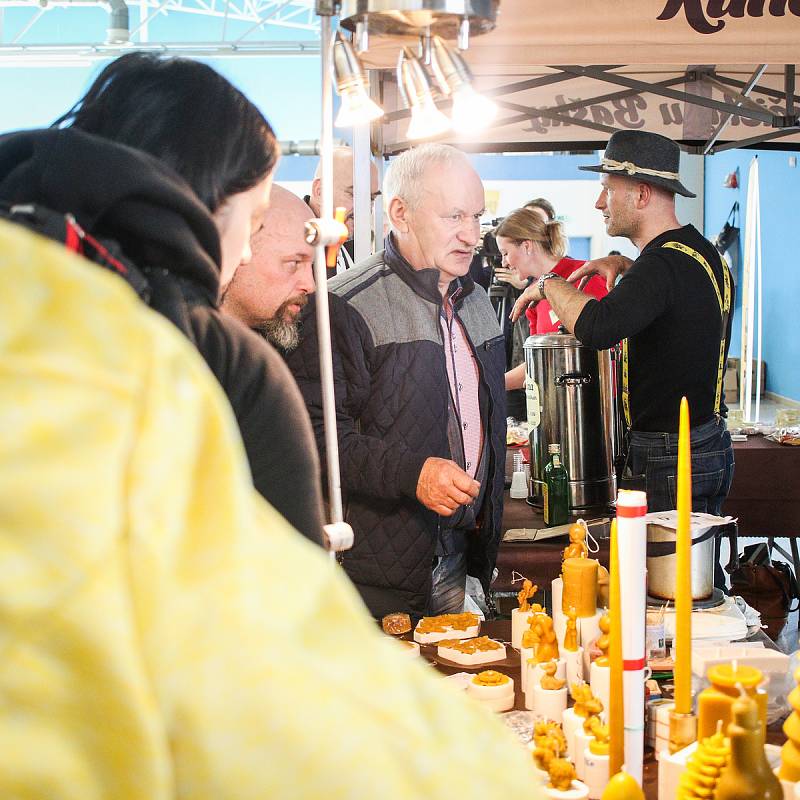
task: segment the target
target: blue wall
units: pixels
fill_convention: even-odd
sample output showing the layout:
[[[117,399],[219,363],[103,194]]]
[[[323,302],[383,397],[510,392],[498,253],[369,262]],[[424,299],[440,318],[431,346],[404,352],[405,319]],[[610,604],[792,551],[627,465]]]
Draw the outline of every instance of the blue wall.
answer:
[[[789,167],[789,159],[794,154],[778,151],[740,151],[734,150],[705,158],[705,236],[713,239],[722,227],[734,202],[738,200],[740,208],[740,251],[737,293],[740,286],[745,229],[748,173],[751,160],[758,153],[760,183],[762,242],[763,316],[763,358],[767,365],[766,389],[800,402],[800,329],[798,315],[800,304],[800,267],[798,263],[798,231],[800,227],[800,167]],[[737,296],[730,354],[737,357],[741,352],[741,299]],[[726,175],[739,168],[739,189],[728,189],[723,186]]]

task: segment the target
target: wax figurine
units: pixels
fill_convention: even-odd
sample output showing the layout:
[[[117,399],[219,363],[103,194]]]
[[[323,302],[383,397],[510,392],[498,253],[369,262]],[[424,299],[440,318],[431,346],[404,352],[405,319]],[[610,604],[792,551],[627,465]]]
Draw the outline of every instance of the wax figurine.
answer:
[[[580,717],[587,717],[589,713],[587,708],[587,704],[593,697],[591,689],[589,685],[585,684],[575,684],[570,687],[570,693],[574,702],[573,710],[576,715]]]
[[[548,772],[550,780],[549,786],[555,790],[565,792],[572,787],[572,783],[577,777],[574,767],[571,762],[563,758],[553,758],[548,767]]]
[[[585,523],[581,520],[569,527],[569,535],[570,543],[563,552],[562,562],[569,558],[584,558],[588,557],[588,547],[586,543],[587,529]]]
[[[541,688],[547,690],[560,690],[565,686],[566,680],[556,679],[555,675],[557,668],[557,664],[554,660],[541,665],[541,670],[543,674],[540,683]]]
[[[534,584],[530,580],[526,578],[523,583],[523,586],[517,596],[519,605],[519,610],[524,613],[531,610],[530,600],[536,593],[538,589],[538,586]]]
[[[575,607],[570,607],[567,613],[567,617],[566,630],[563,643],[566,651],[574,652],[578,650],[577,614]]]
[[[584,704],[587,715],[583,725],[583,731],[587,734],[595,735],[593,727],[601,723],[599,715],[603,712],[604,708],[602,701],[590,693]]]
[[[538,627],[538,633],[539,643],[536,649],[535,658],[538,663],[559,659],[559,650],[555,632],[553,628],[553,621],[548,615],[539,615],[536,620],[536,624]]]
[[[553,744],[553,750],[557,755],[566,751],[566,741],[562,727],[556,722],[549,720],[541,720],[535,723],[533,734],[533,741],[536,746],[540,747],[547,743]]]

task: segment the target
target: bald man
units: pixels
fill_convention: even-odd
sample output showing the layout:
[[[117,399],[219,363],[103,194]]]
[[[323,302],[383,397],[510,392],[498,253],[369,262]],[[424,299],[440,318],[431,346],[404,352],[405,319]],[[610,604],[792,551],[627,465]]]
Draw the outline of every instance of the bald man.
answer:
[[[298,317],[310,294],[314,292],[313,263],[314,250],[304,239],[304,224],[312,215],[308,205],[286,189],[273,184],[269,207],[260,219],[261,226],[251,238],[252,259],[239,267],[223,297],[223,311],[237,318],[248,327],[259,333],[283,353],[288,353],[297,346],[299,338]]]
[[[353,151],[348,147],[340,146],[333,149],[333,208],[342,207],[346,209],[345,223],[349,232],[349,239],[340,250],[335,271],[329,270],[328,278],[353,266],[354,209],[353,170]],[[322,191],[321,176],[321,161],[317,166],[310,194],[305,197],[305,201],[318,218],[321,214]],[[372,203],[380,193],[378,174],[376,166],[370,162],[370,190]]]

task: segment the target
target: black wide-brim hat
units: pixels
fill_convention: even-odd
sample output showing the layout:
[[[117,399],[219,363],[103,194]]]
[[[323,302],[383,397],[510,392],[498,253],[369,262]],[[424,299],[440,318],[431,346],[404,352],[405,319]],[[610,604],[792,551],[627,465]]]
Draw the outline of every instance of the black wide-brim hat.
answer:
[[[686,197],[697,197],[679,182],[680,149],[677,144],[670,139],[659,134],[643,131],[617,131],[612,135],[604,152],[602,163],[598,165],[578,167],[582,170],[597,172],[631,178],[655,185]]]

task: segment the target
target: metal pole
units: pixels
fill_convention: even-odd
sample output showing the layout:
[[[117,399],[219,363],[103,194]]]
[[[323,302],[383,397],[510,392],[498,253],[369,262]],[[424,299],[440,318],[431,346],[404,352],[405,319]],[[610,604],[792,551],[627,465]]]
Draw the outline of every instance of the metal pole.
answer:
[[[366,122],[355,126],[353,130],[353,166],[355,263],[358,263],[372,255],[371,218],[371,168],[370,123]]]
[[[314,268],[316,287],[316,305],[326,458],[331,522],[338,523],[343,522],[343,514],[332,361],[332,354],[325,254],[325,246],[319,245],[316,249]],[[331,67],[331,16],[321,16],[322,117],[321,122],[321,182],[322,194],[321,217],[323,221],[331,220],[333,215],[333,112]]]

